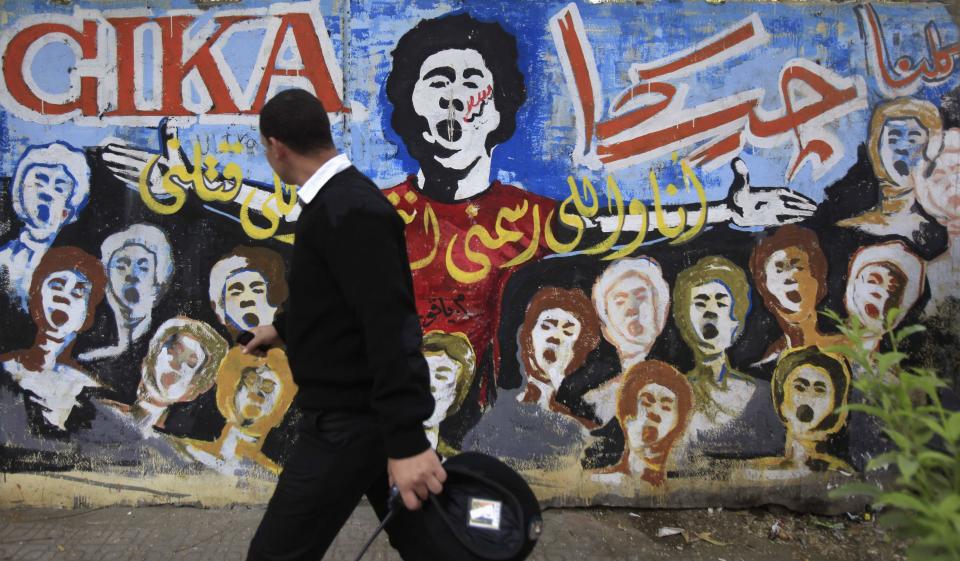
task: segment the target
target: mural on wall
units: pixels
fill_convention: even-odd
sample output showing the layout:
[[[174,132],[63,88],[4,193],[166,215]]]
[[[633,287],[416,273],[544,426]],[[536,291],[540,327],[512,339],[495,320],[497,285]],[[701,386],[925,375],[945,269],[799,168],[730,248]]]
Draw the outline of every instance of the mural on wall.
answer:
[[[162,10],[89,1],[36,13],[27,3],[6,3],[0,42],[0,310],[0,470],[5,474],[92,474],[122,486],[136,470],[139,490],[172,475],[221,481],[225,493],[243,502],[243,482],[274,478],[296,436],[296,388],[282,348],[254,358],[233,342],[238,332],[271,322],[288,297],[285,275],[302,200],[267,167],[256,126],[258,110],[276,91],[295,86],[314,92],[329,110],[338,147],[380,186],[404,222],[435,407],[425,426],[429,440],[445,458],[469,449],[495,454],[521,470],[544,500],[560,504],[611,502],[690,506],[764,488],[764,500],[796,501],[794,488],[858,470],[888,445],[873,421],[838,408],[863,398],[850,385],[861,373],[828,349],[843,339],[820,312],[834,309],[867,327],[866,349],[885,349],[883,320],[942,326],[907,341],[919,361],[960,336],[957,330],[960,212],[960,30],[940,4],[793,5],[677,3],[462,3],[457,10],[425,0],[402,6],[379,0],[315,0],[274,5],[256,0],[203,10],[184,0]]]

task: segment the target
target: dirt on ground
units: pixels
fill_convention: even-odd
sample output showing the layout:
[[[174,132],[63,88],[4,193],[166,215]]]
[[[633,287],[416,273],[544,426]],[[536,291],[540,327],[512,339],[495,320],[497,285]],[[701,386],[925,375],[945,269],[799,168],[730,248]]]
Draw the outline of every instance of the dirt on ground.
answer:
[[[711,509],[683,510],[584,509],[580,513],[595,520],[601,526],[608,528],[603,534],[602,541],[610,553],[629,550],[632,543],[644,542],[650,559],[670,559],[727,561],[778,560],[817,561],[821,560],[866,561],[905,561],[905,543],[892,537],[890,531],[879,523],[872,513],[849,514],[833,517],[817,516],[793,512],[777,506],[742,510]],[[581,532],[583,527],[568,515],[561,519],[562,528],[553,528],[553,532]]]

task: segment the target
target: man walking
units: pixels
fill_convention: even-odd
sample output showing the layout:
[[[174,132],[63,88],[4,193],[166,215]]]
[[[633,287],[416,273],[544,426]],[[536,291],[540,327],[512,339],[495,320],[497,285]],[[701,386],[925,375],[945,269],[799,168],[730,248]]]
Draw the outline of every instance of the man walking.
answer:
[[[415,304],[401,218],[375,185],[334,148],[327,114],[318,99],[304,90],[285,90],[265,104],[260,115],[261,138],[269,165],[286,184],[298,184],[303,210],[297,222],[289,281],[290,295],[285,312],[278,315],[273,325],[253,328],[254,338],[245,344],[245,352],[258,352],[258,346],[286,344],[292,374],[299,388],[297,403],[304,414],[297,441],[249,549],[248,560],[319,560],[364,494],[382,519],[386,513],[389,486],[396,485],[408,510],[418,509],[430,493],[440,494],[446,475],[424,432],[423,423],[433,412],[428,366],[420,350],[422,336]],[[397,524],[414,524],[412,516],[395,520],[388,529],[391,543],[405,560],[417,559],[418,532]]]

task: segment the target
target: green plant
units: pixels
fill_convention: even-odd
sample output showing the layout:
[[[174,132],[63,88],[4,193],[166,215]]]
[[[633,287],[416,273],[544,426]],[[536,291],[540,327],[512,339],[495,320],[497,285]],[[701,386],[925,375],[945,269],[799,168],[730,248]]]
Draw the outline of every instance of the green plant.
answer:
[[[863,395],[863,402],[846,404],[846,410],[863,412],[876,418],[891,444],[890,450],[871,459],[867,466],[867,472],[895,468],[893,481],[885,488],[867,483],[845,485],[831,493],[835,497],[858,494],[872,496],[873,506],[884,509],[880,521],[893,527],[899,535],[911,539],[908,555],[911,560],[960,560],[960,424],[960,412],[944,410],[937,391],[947,385],[933,370],[905,365],[909,357],[898,349],[906,338],[925,329],[917,325],[894,329],[894,320],[900,311],[893,309],[887,314],[885,335],[890,343],[890,352],[879,352],[871,342],[876,340],[855,317],[845,321],[833,312],[826,312],[849,342],[826,350],[846,356],[854,371],[854,385]]]

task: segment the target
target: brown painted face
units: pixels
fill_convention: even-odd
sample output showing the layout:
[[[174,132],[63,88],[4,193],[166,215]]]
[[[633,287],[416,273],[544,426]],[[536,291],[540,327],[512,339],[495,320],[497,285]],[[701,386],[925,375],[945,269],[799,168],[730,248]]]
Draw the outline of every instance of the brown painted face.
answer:
[[[648,446],[656,443],[664,438],[677,427],[680,419],[676,393],[668,387],[655,383],[651,383],[641,388],[638,396],[637,415],[626,420],[627,437],[629,441],[635,445],[641,444]]]
[[[863,325],[875,333],[883,333],[886,316],[890,309],[901,305],[906,283],[905,275],[897,268],[888,263],[869,263],[857,272],[853,279],[852,302],[854,309],[849,311],[857,316]]]
[[[772,301],[766,302],[772,311],[793,322],[800,321],[815,313],[818,283],[811,273],[808,254],[796,247],[789,247],[772,253],[765,263],[766,287]]]

